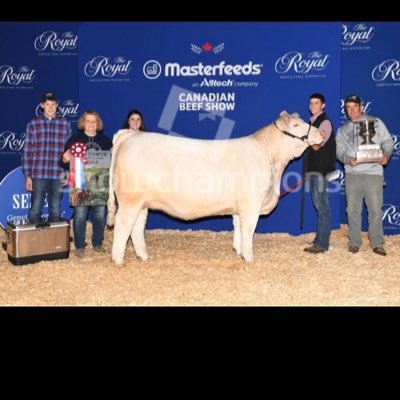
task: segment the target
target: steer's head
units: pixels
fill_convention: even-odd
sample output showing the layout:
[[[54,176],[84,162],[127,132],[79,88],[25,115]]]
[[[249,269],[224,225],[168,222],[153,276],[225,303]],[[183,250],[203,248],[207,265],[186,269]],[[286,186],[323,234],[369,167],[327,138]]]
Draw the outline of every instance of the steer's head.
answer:
[[[289,114],[285,111],[282,111],[279,118],[274,124],[281,132],[287,136],[288,150],[291,153],[292,157],[299,157],[303,152],[307,146],[319,144],[323,141],[325,136],[324,132],[303,121],[297,113]]]
[[[289,114],[285,111],[282,111],[280,115],[281,118],[277,121],[282,120],[286,126],[285,131],[291,134],[297,138],[303,141],[308,145],[318,144],[322,143],[325,137],[324,132],[312,126],[308,123],[302,120],[297,113]]]

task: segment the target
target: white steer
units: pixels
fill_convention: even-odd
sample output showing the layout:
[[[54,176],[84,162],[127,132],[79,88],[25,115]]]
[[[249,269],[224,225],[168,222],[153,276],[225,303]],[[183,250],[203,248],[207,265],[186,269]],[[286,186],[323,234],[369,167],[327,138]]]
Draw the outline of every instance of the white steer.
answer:
[[[290,160],[301,155],[307,146],[322,143],[325,134],[302,120],[296,114],[290,115],[283,111],[275,122],[246,137],[224,140],[200,140],[146,132],[131,135],[128,131],[121,131],[115,136],[110,173],[110,196],[108,202],[108,226],[115,224],[112,251],[112,258],[116,265],[122,265],[127,241],[130,234],[136,254],[140,259],[145,260],[149,258],[146,248],[144,232],[148,209],[160,210],[175,217],[186,220],[219,215],[233,215],[233,249],[247,261],[253,261],[253,237],[259,216],[269,214],[278,203],[281,178],[284,170]],[[114,191],[118,202],[118,210],[115,215],[116,208]]]

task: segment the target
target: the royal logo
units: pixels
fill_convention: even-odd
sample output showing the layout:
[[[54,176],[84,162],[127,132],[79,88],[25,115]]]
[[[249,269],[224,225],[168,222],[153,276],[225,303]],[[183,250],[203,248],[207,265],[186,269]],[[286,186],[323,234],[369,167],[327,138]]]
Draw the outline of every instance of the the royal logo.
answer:
[[[10,131],[5,131],[0,133],[0,151],[5,151],[9,150],[17,152],[22,150],[24,143],[24,137],[20,137],[19,139],[18,135],[14,132]]]
[[[329,63],[329,55],[323,54],[319,51],[313,51],[305,55],[303,53],[296,51],[292,51],[287,53],[286,53],[276,61],[275,66],[275,71],[280,74],[284,74],[291,71],[302,74],[306,74],[312,71],[321,71],[325,69]]]
[[[340,170],[339,175],[338,182],[340,182],[341,188],[343,191],[344,192],[345,179],[345,175],[343,170]]]
[[[394,144],[393,155],[394,158],[398,158],[400,155],[400,136],[398,135],[392,134],[391,136],[393,140]]]
[[[41,52],[51,50],[55,52],[61,52],[65,50],[71,51],[77,49],[77,44],[78,36],[71,32],[70,31],[59,34],[53,31],[47,31],[36,37],[34,43],[34,47],[36,50]]]
[[[384,204],[382,207],[382,221],[387,221],[388,224],[400,227],[400,208],[398,205],[390,204]]]
[[[361,107],[362,112],[367,114],[370,113],[370,112],[372,108],[372,102],[370,101],[366,101],[368,102],[364,102]],[[343,98],[342,100],[341,98],[341,117],[346,118],[347,118],[344,102]]]
[[[125,57],[121,56],[116,57],[112,60],[111,58],[104,56],[97,56],[90,60],[86,63],[84,68],[84,72],[87,77],[94,77],[98,75],[101,75],[108,78],[112,78],[118,75],[124,76],[128,74],[132,67],[132,60],[127,60]]]
[[[71,99],[68,99],[59,104],[57,110],[57,116],[60,117],[72,118],[72,119],[77,117],[79,113],[79,103],[75,103],[75,101]],[[42,110],[41,103],[39,103],[36,108],[36,116],[38,116],[42,115],[43,111]]]
[[[372,78],[375,82],[381,82],[387,80],[400,81],[400,61],[393,59],[389,59],[382,62],[374,67],[371,74]]]
[[[343,24],[342,27],[342,42],[341,42],[343,46],[351,46],[357,43],[360,43],[364,44],[370,41],[373,36],[374,36],[374,32],[375,28],[364,23],[358,23],[351,28],[351,26]]]
[[[35,69],[31,69],[27,66],[22,66],[18,68],[18,69],[12,66],[8,65],[2,65],[0,68],[0,84],[8,84],[14,86],[25,85],[30,84],[34,81],[35,77]]]
[[[73,118],[77,117],[79,113],[79,103],[75,103],[72,99],[66,99],[58,108],[57,115],[62,117],[66,117]]]
[[[215,46],[208,42],[207,42],[200,46],[193,44],[191,44],[191,49],[195,54],[208,53],[212,53],[217,54],[221,52],[224,48],[224,43],[221,43]]]

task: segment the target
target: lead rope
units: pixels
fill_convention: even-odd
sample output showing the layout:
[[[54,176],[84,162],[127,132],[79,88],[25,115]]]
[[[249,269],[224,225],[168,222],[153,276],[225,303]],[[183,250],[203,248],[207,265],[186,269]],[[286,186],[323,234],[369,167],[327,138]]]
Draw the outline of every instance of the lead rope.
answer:
[[[279,195],[279,198],[281,198],[285,196],[286,195],[291,192],[299,186],[305,183],[308,179],[309,178],[304,178],[303,180],[293,185],[287,190],[283,192]],[[304,188],[304,185],[303,186]]]

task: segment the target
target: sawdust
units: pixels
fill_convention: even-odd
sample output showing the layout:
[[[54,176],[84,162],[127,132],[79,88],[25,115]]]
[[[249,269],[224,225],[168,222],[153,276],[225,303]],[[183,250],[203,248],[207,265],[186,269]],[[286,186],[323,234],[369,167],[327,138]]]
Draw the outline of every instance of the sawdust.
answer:
[[[347,251],[347,225],[332,232],[331,247],[327,253],[311,254],[302,251],[313,239],[313,233],[296,236],[282,233],[266,234],[254,234],[254,262],[246,263],[232,251],[232,232],[153,230],[145,231],[150,260],[146,262],[139,261],[134,254],[131,242],[127,245],[124,268],[115,267],[111,260],[112,231],[106,230],[105,253],[95,253],[90,245],[91,229],[89,223],[85,259],[76,258],[72,243],[70,257],[64,260],[40,262],[23,266],[15,266],[8,261],[6,251],[0,251],[0,305],[30,305],[34,306],[67,305],[171,306],[192,305],[220,306],[229,305],[275,306],[292,305],[400,305],[400,235],[386,236],[385,250],[389,254],[385,257],[374,254],[368,245],[367,234],[363,232],[363,244],[359,253],[352,254]],[[2,243],[7,239],[2,231]]]

